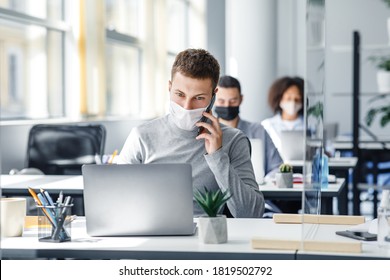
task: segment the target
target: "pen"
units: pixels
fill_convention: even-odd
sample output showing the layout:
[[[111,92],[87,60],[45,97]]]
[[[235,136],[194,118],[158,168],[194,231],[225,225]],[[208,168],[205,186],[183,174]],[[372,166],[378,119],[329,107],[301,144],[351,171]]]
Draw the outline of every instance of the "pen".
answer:
[[[100,155],[99,156],[96,152],[95,156],[95,160],[96,164],[102,164],[102,161]]]
[[[63,196],[63,191],[60,191],[59,195],[56,202],[58,205],[62,204]]]
[[[44,195],[48,202],[50,206],[54,206],[54,203],[49,193],[47,192],[49,191],[44,190],[41,188],[40,190],[43,195],[44,193]]]
[[[42,193],[38,193],[37,195],[39,199],[40,200],[42,205],[45,207],[49,206],[49,204],[46,199]],[[55,217],[55,213],[54,215],[52,211],[50,210],[52,209],[47,208],[48,210],[47,212],[52,220],[54,225],[56,224]],[[43,208],[43,209],[47,210],[44,208]]]
[[[31,195],[36,203],[37,205],[42,206],[42,204],[34,190],[32,188],[28,187],[28,190]],[[46,209],[44,208],[42,208],[42,210],[45,215],[53,226],[54,226],[54,224],[49,215]]]
[[[108,160],[108,164],[112,164],[115,156],[117,155],[118,151],[117,149],[113,152],[112,157],[111,155],[109,162]]]

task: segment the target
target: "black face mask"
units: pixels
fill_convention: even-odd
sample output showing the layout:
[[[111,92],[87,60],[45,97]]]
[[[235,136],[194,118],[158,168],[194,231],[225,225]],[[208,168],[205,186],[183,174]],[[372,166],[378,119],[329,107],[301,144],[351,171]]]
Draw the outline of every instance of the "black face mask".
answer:
[[[239,106],[233,107],[226,107],[216,106],[215,109],[215,111],[219,118],[221,118],[225,120],[231,120],[235,119],[238,116],[239,112]]]

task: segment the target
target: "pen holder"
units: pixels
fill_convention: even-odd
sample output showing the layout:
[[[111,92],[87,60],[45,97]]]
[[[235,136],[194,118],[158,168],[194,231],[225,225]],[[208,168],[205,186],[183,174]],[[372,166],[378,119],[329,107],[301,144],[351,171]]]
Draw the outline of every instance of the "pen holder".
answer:
[[[52,242],[56,243],[63,242],[71,240],[71,209],[73,204],[68,205],[42,206],[38,206],[38,238],[40,242]]]

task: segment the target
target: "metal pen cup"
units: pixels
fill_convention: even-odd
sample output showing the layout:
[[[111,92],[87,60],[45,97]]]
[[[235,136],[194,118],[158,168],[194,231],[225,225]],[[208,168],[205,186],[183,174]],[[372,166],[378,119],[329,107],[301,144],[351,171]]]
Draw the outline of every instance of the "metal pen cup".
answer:
[[[38,211],[38,238],[40,242],[52,242],[56,243],[70,241],[71,239],[71,211],[73,204],[68,205],[63,205],[45,206],[37,205]]]

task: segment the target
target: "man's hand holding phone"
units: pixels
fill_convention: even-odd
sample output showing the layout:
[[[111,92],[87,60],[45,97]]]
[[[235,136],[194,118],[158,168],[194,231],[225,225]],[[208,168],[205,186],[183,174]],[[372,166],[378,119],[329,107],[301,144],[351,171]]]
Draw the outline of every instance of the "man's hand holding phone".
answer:
[[[207,111],[203,112],[203,116],[210,120],[211,122],[212,123],[208,123],[205,121],[200,120],[196,125],[199,128],[203,128],[203,132],[199,134],[196,138],[197,140],[202,139],[206,140],[205,141],[205,147],[208,154],[212,154],[213,153],[222,147],[222,132],[218,119],[211,114],[211,112],[205,112]]]

